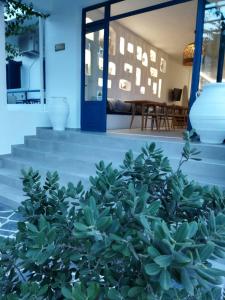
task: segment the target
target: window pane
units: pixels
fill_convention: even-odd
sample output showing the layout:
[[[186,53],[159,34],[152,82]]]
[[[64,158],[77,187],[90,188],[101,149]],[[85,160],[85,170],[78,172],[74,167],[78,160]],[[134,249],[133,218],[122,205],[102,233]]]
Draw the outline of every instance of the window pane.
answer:
[[[225,1],[217,1],[217,3],[215,6],[215,2],[210,2],[212,3],[206,5],[205,17],[204,30],[203,41],[202,58],[202,62],[200,76],[200,82],[199,89],[201,90],[205,84],[215,82],[216,83],[219,52],[221,35],[222,20],[225,16]]]
[[[86,37],[85,61],[85,100],[88,101],[101,101],[102,99],[103,77],[103,48],[102,39],[104,39],[104,31],[100,30],[101,31],[94,32],[94,39],[93,41],[89,39]]]
[[[20,31],[17,35],[12,35],[6,36],[6,54],[7,62],[6,66],[7,84],[7,104],[40,104],[43,99],[44,72],[43,67],[43,56],[44,54],[43,37],[40,33],[43,29],[41,21],[36,17],[32,17],[25,21]],[[6,26],[12,26],[12,20],[6,21]]]
[[[113,4],[111,7],[111,16],[114,16],[132,11],[142,8],[144,8],[162,3],[168,2],[168,0],[130,0],[126,0],[121,2]]]
[[[97,9],[89,11],[86,14],[86,24],[91,23],[95,21],[101,20],[104,19],[104,8],[99,8],[101,9]]]

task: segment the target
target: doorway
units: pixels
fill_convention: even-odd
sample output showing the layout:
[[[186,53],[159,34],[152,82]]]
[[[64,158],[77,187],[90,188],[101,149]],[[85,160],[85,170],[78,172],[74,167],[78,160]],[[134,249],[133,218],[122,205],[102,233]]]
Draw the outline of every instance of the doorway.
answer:
[[[195,1],[161,1],[149,7],[140,7],[145,1],[140,1],[138,11],[129,6],[130,11],[126,12],[126,1],[95,6],[84,10],[83,16],[82,69],[82,94],[81,129],[91,131],[105,131],[109,129],[129,129],[128,125],[119,125],[119,123],[130,123],[131,115],[131,110],[126,112],[130,100],[150,100],[162,103],[169,101],[175,106],[188,105],[188,99],[196,94],[198,88],[191,83],[192,73],[199,75],[202,52],[197,50],[202,48],[202,33],[204,17],[204,0]],[[195,62],[193,71],[192,64],[184,67],[182,55],[176,57],[178,45],[181,53],[189,45],[194,45]],[[187,12],[187,8],[191,11],[192,21],[187,17],[186,31],[189,24],[189,35],[185,40],[183,34],[173,35],[169,34],[168,31],[175,32],[178,23],[182,29],[183,18],[182,13]],[[165,36],[160,39],[160,29],[149,30],[147,37],[145,28],[149,28],[148,24],[143,22],[144,19],[151,22],[161,24],[161,36]],[[122,105],[125,112],[108,114],[113,102],[116,102],[117,108]],[[198,7],[196,35],[194,35],[196,19],[196,13],[193,14],[193,6],[197,10],[197,3]],[[164,20],[165,16],[169,16],[172,23],[167,25],[168,20]],[[179,21],[173,23],[177,16]],[[194,43],[195,39],[199,40],[198,44]],[[141,119],[139,111],[139,118],[135,116],[135,119]],[[148,115],[150,122],[152,116]],[[186,77],[182,82],[181,78]]]

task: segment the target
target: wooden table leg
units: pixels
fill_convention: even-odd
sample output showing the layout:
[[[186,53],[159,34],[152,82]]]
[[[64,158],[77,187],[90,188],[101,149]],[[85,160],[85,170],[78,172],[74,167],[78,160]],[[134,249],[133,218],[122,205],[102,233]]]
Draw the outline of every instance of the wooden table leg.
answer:
[[[136,105],[134,104],[132,104],[132,113],[130,125],[130,128],[131,130],[132,126],[136,112]]]

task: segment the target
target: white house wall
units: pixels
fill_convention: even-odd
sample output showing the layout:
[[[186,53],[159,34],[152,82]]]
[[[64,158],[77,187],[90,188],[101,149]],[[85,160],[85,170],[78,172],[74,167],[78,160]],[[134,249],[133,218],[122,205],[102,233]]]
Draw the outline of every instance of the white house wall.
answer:
[[[102,1],[82,1],[68,0],[64,1],[60,0],[46,0],[41,2],[43,3],[43,8],[45,8],[46,1],[49,3],[48,8],[50,8],[50,16],[46,21],[46,37],[45,41],[46,51],[46,95],[47,99],[52,96],[62,96],[67,97],[70,107],[70,114],[68,127],[73,128],[80,128],[80,90],[81,66],[80,62],[81,58],[81,24],[82,10],[81,6],[86,6]],[[37,126],[50,126],[44,105],[6,105],[6,73],[5,69],[4,28],[3,8],[0,4],[0,96],[0,104],[1,108],[0,113],[0,154],[9,153],[12,144],[22,143],[24,136],[34,134]],[[55,52],[55,44],[65,43],[65,51]],[[39,3],[39,0],[33,2]]]
[[[46,38],[45,42],[46,50],[46,94],[47,98],[53,96],[66,96],[69,102],[71,111],[69,119],[68,127],[75,128],[80,128],[80,75],[81,67],[80,63],[81,51],[81,28],[82,6],[91,5],[102,1],[95,1],[91,0],[83,1],[68,0],[64,1],[60,0],[33,0],[34,6],[39,10],[50,12],[50,16],[46,21]],[[36,127],[43,126],[50,126],[45,106],[43,105],[7,105],[6,90],[5,45],[5,33],[4,29],[3,6],[0,0],[0,96],[0,104],[1,108],[0,113],[0,154],[5,154],[11,152],[11,145],[16,144],[23,143],[24,136],[35,134]],[[65,43],[66,47],[65,51],[61,52],[55,52],[54,49],[56,43]]]
[[[67,98],[70,106],[70,114],[68,127],[75,128],[80,128],[80,92],[81,86],[80,82],[81,72],[81,19],[82,17],[81,8],[78,9],[77,1],[71,0],[69,5],[65,5],[64,1],[58,0],[52,11],[50,16],[46,21],[46,79],[46,95],[47,99],[53,96],[62,96]],[[65,51],[55,52],[55,45],[59,43],[65,43]]]

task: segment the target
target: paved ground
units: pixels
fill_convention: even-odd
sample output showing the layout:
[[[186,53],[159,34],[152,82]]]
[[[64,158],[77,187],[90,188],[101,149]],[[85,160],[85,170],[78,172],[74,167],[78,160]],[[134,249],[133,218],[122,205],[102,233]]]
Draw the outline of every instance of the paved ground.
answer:
[[[20,219],[21,221],[21,216],[11,208],[4,204],[0,203],[0,236],[3,237],[7,237],[14,238],[17,231],[17,223]]]

